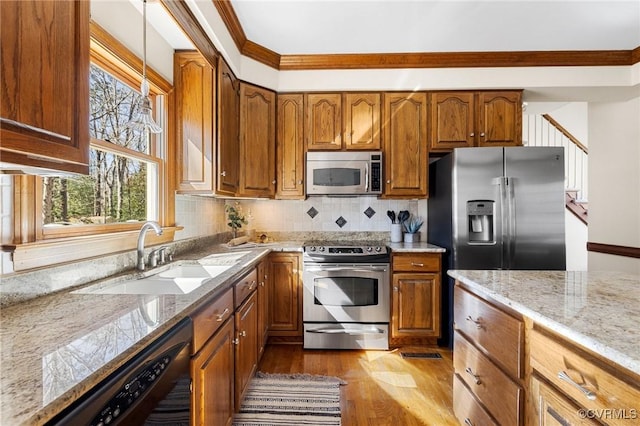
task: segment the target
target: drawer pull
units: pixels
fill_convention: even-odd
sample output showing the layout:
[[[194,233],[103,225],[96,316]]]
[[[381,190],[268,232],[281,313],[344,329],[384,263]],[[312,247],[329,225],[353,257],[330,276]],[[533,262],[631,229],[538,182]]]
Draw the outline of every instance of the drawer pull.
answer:
[[[469,367],[468,366],[465,370],[465,372],[472,376],[474,380],[476,385],[478,385],[482,384],[482,381],[480,379],[478,375],[474,374],[472,369]]]
[[[477,329],[479,329],[483,328],[482,319],[483,318],[479,317],[475,321],[470,315],[466,317],[466,320],[469,321],[473,322],[476,326]]]
[[[239,342],[239,338],[236,338],[231,342],[235,345],[239,345],[240,341]]]
[[[256,281],[254,280],[250,283],[249,288],[250,291],[254,289],[253,288],[256,283]]]
[[[424,267],[424,264],[423,263],[419,263],[411,262],[411,265],[414,266],[420,267]]]
[[[574,381],[569,376],[565,371],[562,371],[558,373],[558,378],[570,384],[582,392],[588,400],[592,400],[590,401],[596,400],[596,394],[593,392],[586,389],[582,386]]]
[[[218,322],[222,322],[225,315],[229,312],[229,308],[225,308],[225,309],[222,313],[217,315],[217,317],[216,321]]]
[[[465,425],[470,426],[474,426],[472,422],[469,418],[465,418],[464,423]]]
[[[242,330],[244,331],[242,331],[238,334],[242,337],[246,337],[247,334],[246,331]]]

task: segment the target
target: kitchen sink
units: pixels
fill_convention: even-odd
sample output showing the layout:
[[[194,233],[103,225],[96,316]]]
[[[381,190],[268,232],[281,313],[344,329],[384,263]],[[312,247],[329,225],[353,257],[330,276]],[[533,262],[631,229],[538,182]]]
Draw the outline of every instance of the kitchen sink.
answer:
[[[206,281],[219,275],[233,266],[235,264],[215,265],[189,264],[179,264],[144,278],[127,280],[121,280],[108,283],[98,283],[88,287],[75,291],[76,294],[144,294],[159,295],[174,294],[178,295],[183,294],[187,294],[197,289]]]

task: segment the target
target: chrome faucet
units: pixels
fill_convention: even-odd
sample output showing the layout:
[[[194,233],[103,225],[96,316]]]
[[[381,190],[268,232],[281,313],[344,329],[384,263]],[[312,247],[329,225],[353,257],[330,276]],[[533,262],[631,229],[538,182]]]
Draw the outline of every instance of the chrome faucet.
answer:
[[[151,228],[155,231],[157,235],[162,235],[163,231],[158,223],[154,221],[149,221],[144,223],[139,233],[137,243],[137,269],[141,271],[145,270],[144,247],[144,241],[147,230]]]

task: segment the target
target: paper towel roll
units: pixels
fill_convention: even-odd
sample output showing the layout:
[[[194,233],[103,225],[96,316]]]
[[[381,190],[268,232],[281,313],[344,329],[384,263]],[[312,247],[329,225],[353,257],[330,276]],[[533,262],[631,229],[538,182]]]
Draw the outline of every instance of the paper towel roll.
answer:
[[[238,237],[233,239],[228,242],[228,246],[235,246],[243,244],[248,242],[249,241],[249,237],[247,236],[241,236],[243,237]]]

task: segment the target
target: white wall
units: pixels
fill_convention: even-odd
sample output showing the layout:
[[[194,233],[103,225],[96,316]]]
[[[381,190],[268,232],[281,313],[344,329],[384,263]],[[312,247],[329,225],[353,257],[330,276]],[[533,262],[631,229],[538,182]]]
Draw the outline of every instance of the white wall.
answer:
[[[590,171],[589,238],[590,242],[636,247],[640,247],[640,97],[626,102],[589,103],[589,138],[590,144],[589,167]],[[589,252],[589,270],[603,270],[614,269],[640,273],[640,259],[626,258]]]

